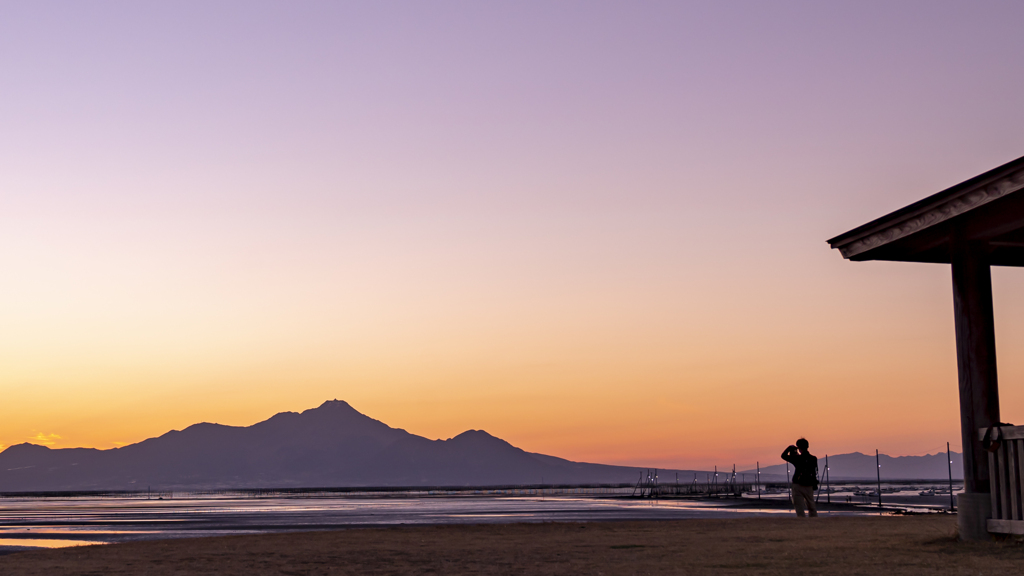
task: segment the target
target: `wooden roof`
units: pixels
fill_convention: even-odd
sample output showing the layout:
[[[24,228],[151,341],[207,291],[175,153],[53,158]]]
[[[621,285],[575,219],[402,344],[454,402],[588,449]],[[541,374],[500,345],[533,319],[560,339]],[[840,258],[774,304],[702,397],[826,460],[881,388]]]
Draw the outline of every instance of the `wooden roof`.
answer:
[[[950,263],[950,245],[954,240],[985,243],[991,265],[1024,266],[1024,156],[828,240],[832,248],[840,250],[844,258],[856,261],[877,260],[942,263]]]

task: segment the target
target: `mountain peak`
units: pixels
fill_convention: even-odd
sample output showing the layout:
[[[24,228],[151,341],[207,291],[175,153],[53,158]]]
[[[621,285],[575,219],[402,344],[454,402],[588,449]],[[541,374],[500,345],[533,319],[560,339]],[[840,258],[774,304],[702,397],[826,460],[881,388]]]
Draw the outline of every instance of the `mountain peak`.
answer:
[[[483,430],[468,430],[446,441],[433,441],[390,426],[357,411],[347,401],[329,400],[302,412],[282,412],[252,426],[231,426],[203,423],[114,450],[56,449],[28,444],[10,446],[0,456],[0,492],[51,490],[133,490],[141,486],[193,488],[351,486],[420,486],[524,484],[541,480],[569,483],[590,482],[622,483],[635,479],[636,469],[576,463],[528,453]]]
[[[496,438],[490,434],[483,430],[477,430],[472,429],[462,432],[453,438]]]
[[[333,408],[334,409],[344,408],[353,409],[346,401],[342,400],[335,399],[333,400],[328,400],[321,404],[318,409],[328,408],[329,409]]]
[[[9,446],[2,452],[13,453],[40,452],[49,452],[51,449],[47,446],[34,444],[27,442],[22,443]]]
[[[453,442],[461,444],[492,445],[498,444],[512,446],[505,441],[490,434],[483,430],[467,430],[448,440],[449,442]]]
[[[321,417],[329,417],[334,418],[339,416],[343,417],[350,416],[362,416],[368,418],[345,401],[336,399],[326,401],[316,408],[305,410],[300,414],[307,415],[317,415]]]

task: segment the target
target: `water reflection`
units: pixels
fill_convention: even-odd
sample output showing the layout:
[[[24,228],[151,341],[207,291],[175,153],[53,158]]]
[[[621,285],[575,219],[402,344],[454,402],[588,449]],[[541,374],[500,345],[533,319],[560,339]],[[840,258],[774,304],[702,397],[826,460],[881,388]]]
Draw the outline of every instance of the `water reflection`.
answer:
[[[23,538],[0,538],[0,548],[60,548],[80,546],[100,544],[105,544],[108,542],[100,541],[72,540],[68,539],[45,539]]]
[[[69,498],[0,498],[0,547],[76,545],[154,539],[385,525],[630,520],[661,520],[709,517],[743,517],[792,513],[766,501],[762,508],[752,499],[690,500],[630,500],[618,498],[467,496],[423,497],[392,496],[382,497],[319,496],[253,498],[232,496],[157,500],[91,497]],[[28,544],[53,541],[60,544]]]

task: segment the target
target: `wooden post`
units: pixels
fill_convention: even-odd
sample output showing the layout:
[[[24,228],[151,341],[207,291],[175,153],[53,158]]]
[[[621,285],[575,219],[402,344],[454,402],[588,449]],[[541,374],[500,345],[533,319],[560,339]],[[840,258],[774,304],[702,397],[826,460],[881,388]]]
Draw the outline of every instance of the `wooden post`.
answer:
[[[986,245],[967,241],[961,235],[952,238],[950,248],[958,373],[964,477],[964,493],[959,497],[957,519],[960,538],[964,540],[988,540],[987,520],[992,517],[992,499],[988,459],[991,455],[981,445],[978,430],[999,423],[1000,419],[996,362],[991,276]]]
[[[951,461],[950,446],[948,441],[947,444],[947,457],[949,477],[950,502],[951,506],[950,510],[951,512],[955,510],[953,490],[953,482],[951,469],[952,459]]]
[[[827,503],[831,504],[830,503],[830,478],[828,460],[828,456],[827,453],[825,457],[826,469],[825,473],[826,481],[826,489]]]
[[[881,491],[880,484],[880,472],[879,453],[876,447],[876,467],[877,485],[878,505],[881,509],[882,505]]]
[[[985,245],[956,239],[951,246],[951,266],[952,272],[962,440],[963,445],[964,489],[965,493],[986,493],[990,492],[987,456],[978,439],[978,430],[1000,422],[995,346],[995,337],[990,269]]]
[[[755,484],[757,489],[757,495],[759,501],[761,499],[760,484],[760,478],[759,461],[757,461],[757,476],[755,480]]]
[[[787,461],[786,467],[787,473],[787,482],[789,490],[789,498],[791,503],[793,503],[792,488],[790,473],[789,465]]]

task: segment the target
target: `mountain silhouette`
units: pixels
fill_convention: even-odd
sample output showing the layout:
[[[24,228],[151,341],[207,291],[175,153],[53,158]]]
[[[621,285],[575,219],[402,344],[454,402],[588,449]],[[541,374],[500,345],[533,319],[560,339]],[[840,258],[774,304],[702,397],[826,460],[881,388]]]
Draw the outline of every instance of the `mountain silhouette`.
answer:
[[[390,427],[357,411],[344,401],[333,400],[301,413],[285,412],[248,427],[200,423],[128,446],[104,450],[82,448],[56,449],[26,443],[12,446],[0,453],[0,492],[95,490],[193,489],[394,486],[479,486],[520,484],[631,483],[639,479],[640,468],[582,463],[524,451],[481,430],[470,430],[446,440],[432,440]]]
[[[887,480],[941,480],[949,477],[949,471],[951,467],[953,480],[963,480],[963,467],[962,454],[955,452],[951,452],[951,458],[947,459],[947,454],[943,452],[930,455],[893,457],[883,454],[879,454],[880,469],[876,464],[875,455],[856,452],[847,454],[829,455],[828,459],[830,479],[834,481],[841,480],[875,480],[878,474],[883,482]],[[761,467],[762,478],[766,480],[786,479],[786,464]],[[818,455],[819,470],[823,471],[825,467],[825,457]],[[745,473],[755,472],[748,469]]]

